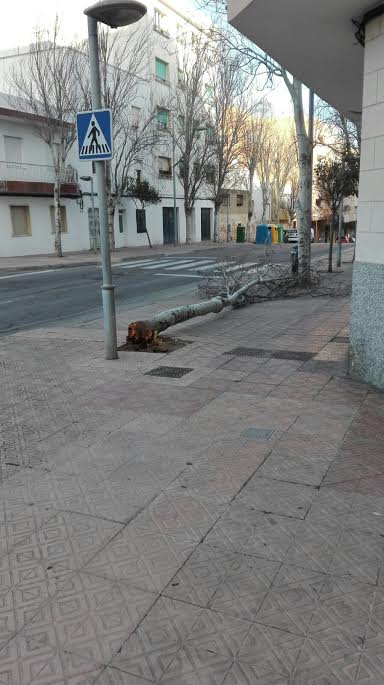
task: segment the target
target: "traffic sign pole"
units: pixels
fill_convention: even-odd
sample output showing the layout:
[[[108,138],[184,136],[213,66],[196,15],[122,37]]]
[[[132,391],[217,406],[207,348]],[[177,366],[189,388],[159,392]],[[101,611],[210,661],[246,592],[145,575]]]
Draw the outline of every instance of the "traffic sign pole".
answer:
[[[110,360],[118,358],[117,347],[116,321],[114,287],[112,283],[112,275],[110,249],[108,230],[108,220],[105,165],[105,161],[95,161],[98,192],[100,228],[100,245],[103,283],[102,288],[102,293],[104,324],[104,335],[105,359]],[[98,27],[97,20],[88,15],[88,34],[92,103],[92,107],[97,110],[102,108],[98,45]]]

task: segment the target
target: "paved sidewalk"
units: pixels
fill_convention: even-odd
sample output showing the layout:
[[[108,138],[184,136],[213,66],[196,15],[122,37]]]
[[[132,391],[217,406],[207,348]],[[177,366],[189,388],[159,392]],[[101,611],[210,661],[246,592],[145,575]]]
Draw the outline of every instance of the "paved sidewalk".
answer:
[[[348,299],[308,297],[264,303],[182,324],[176,334],[190,343],[170,356],[122,352],[118,361],[104,362],[101,323],[21,333],[0,341],[1,407],[1,536],[0,682],[9,685],[282,685],[383,685],[384,607],[384,394],[346,377],[348,358]],[[145,375],[159,365],[192,369],[179,379]],[[123,342],[127,322],[159,310],[159,306],[124,313],[119,322],[119,336]]]

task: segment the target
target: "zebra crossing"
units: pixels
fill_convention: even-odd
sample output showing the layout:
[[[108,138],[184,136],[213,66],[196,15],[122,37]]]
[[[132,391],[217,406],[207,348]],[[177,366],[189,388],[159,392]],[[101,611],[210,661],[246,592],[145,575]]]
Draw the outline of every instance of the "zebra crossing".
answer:
[[[221,264],[215,258],[187,258],[183,259],[177,258],[150,259],[149,258],[117,263],[113,264],[113,268],[117,268],[123,271],[132,271],[137,270],[151,272],[155,276],[167,276],[197,278],[207,276],[210,272],[214,272],[220,268]],[[228,267],[229,271],[234,272],[240,269],[245,269],[250,271],[258,264],[255,262],[246,262],[248,263],[235,265]]]

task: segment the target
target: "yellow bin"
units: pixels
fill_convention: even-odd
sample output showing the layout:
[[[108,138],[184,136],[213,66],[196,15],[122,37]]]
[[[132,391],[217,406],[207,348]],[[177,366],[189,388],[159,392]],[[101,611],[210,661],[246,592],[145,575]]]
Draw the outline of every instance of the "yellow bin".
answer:
[[[271,240],[272,244],[278,244],[279,242],[279,233],[277,225],[271,224],[267,226],[271,236]]]

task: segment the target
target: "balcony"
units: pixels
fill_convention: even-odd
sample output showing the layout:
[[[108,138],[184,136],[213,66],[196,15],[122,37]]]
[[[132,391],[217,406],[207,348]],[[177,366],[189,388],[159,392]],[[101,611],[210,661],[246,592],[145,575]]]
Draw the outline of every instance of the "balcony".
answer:
[[[55,175],[54,167],[49,165],[42,165],[3,161],[0,160],[0,194],[17,195],[45,195],[49,196],[53,194]],[[70,167],[65,167],[62,173],[62,177],[61,192],[63,196],[76,196],[79,194],[78,181],[78,175],[76,170]]]

